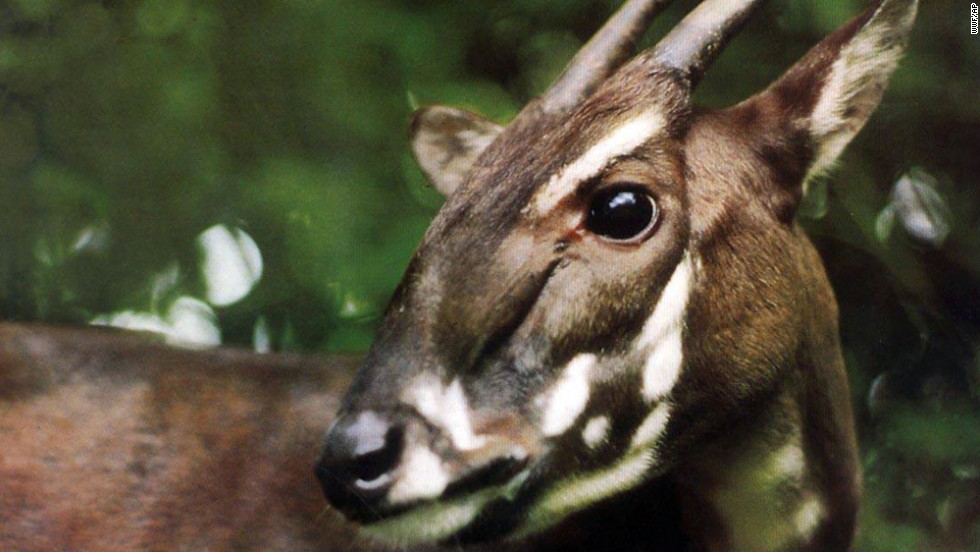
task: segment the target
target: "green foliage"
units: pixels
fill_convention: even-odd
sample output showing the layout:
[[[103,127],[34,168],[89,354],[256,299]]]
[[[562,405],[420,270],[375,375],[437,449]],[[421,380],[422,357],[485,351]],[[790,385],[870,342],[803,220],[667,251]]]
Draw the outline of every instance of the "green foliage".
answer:
[[[468,107],[504,122],[548,83],[618,1],[612,0],[291,0],[244,2],[229,0],[12,0],[0,4],[0,242],[0,318],[77,323],[125,319],[164,328],[179,327],[181,313],[200,313],[197,323],[216,325],[224,343],[299,350],[364,350],[389,296],[441,199],[427,186],[407,154],[406,125],[415,104],[446,103]],[[834,177],[813,187],[800,217],[822,252],[841,302],[842,328],[865,455],[867,493],[858,550],[967,550],[980,548],[977,504],[980,496],[980,360],[980,248],[977,144],[980,140],[980,42],[968,34],[966,5],[950,1],[924,2],[911,50],[876,116],[853,144]],[[861,9],[866,2],[782,1],[773,3],[728,50],[698,93],[710,107],[732,104],[766,85],[821,37]],[[233,265],[248,268],[237,283],[218,279],[208,269],[205,230],[224,226]],[[688,0],[663,15],[649,35],[659,36],[694,2]],[[234,286],[234,301],[203,303],[215,286]],[[251,243],[260,253],[259,265],[247,254]]]

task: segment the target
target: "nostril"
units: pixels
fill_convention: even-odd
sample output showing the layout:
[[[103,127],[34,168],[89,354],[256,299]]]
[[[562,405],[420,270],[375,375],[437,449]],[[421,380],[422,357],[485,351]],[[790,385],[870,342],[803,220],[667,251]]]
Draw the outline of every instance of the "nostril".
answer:
[[[353,474],[357,479],[356,484],[360,487],[370,488],[379,485],[397,465],[400,459],[404,442],[404,431],[400,428],[392,427],[387,432],[380,446],[356,456],[353,460]]]
[[[370,411],[366,411],[353,415],[347,415],[339,419],[328,433],[324,450],[316,471],[325,496],[329,502],[353,519],[365,520],[376,514],[380,502],[394,482],[394,472],[398,468],[404,447],[405,435],[404,424],[393,422],[389,415]]]

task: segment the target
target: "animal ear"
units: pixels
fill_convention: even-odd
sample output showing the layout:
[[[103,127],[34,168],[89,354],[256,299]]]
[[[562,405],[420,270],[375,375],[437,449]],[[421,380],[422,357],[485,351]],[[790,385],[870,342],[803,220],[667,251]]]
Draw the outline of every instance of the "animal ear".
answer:
[[[501,126],[468,111],[444,106],[431,106],[420,109],[415,113],[410,129],[411,149],[424,174],[429,181],[439,192],[448,197],[463,181],[478,158],[503,130]]]
[[[774,121],[780,127],[775,136],[781,143],[805,141],[799,151],[803,151],[804,166],[797,176],[803,176],[803,182],[831,168],[846,146],[864,125],[880,102],[890,76],[897,66],[907,42],[917,11],[917,0],[878,0],[870,9],[826,38],[765,91],[745,104],[765,113],[760,121]]]

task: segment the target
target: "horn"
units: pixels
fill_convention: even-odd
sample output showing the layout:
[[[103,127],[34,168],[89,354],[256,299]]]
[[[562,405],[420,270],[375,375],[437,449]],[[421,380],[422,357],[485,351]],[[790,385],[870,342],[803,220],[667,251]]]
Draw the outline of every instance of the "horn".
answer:
[[[633,52],[636,45],[652,21],[672,0],[628,0],[576,55],[565,70],[551,87],[541,96],[539,105],[544,113],[560,113],[577,105],[588,96],[623,63]]]
[[[652,49],[651,61],[656,66],[677,70],[692,90],[696,86],[707,69],[728,42],[741,28],[752,12],[766,0],[705,0],[691,12],[666,36]]]

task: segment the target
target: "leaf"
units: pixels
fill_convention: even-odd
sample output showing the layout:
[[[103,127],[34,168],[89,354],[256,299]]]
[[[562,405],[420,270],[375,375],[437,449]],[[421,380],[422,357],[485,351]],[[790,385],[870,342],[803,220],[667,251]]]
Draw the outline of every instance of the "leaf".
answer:
[[[920,242],[938,248],[942,246],[950,232],[951,212],[945,201],[936,189],[936,179],[921,169],[913,169],[897,181],[892,191],[892,204],[898,221],[910,236]]]

